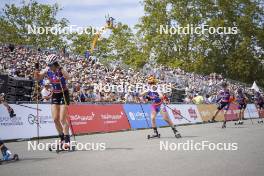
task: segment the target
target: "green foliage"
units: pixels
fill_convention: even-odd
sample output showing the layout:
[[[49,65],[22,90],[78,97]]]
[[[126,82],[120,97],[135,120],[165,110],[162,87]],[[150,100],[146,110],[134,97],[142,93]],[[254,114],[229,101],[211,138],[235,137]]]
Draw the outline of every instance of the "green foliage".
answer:
[[[14,4],[9,5],[5,5],[5,7],[3,10],[4,14],[0,16],[0,42],[4,43],[8,43],[32,45],[40,47],[49,48],[53,47],[58,49],[63,47],[67,43],[63,39],[64,35],[59,33],[53,34],[50,32],[42,34],[35,33],[29,33],[28,26],[30,26],[33,30],[34,26],[39,27],[50,27],[57,26],[62,28],[67,26],[68,21],[64,18],[58,20],[57,15],[60,9],[58,4],[50,5],[41,4],[33,0],[29,1],[30,2],[23,1],[21,6],[17,6]]]
[[[87,33],[83,32],[82,34],[79,34],[76,32],[69,34],[68,33],[67,40],[71,42],[70,46],[70,50],[75,53],[77,53],[83,55],[85,52],[86,51],[90,49],[90,44],[92,43],[93,37],[92,33],[92,29],[91,27],[87,27]]]
[[[259,1],[241,0],[223,0],[214,2],[210,0],[191,0],[187,1],[183,0],[165,0],[161,1],[155,0],[144,0],[143,2],[145,13],[140,22],[137,26],[138,30],[137,36],[140,36],[140,41],[144,47],[144,55],[150,56],[154,54],[158,63],[176,67],[179,66],[185,70],[208,74],[214,72],[223,74],[226,77],[250,83],[256,80],[263,85],[264,79],[263,75],[264,71],[263,65],[264,55],[264,49],[263,45],[264,39],[264,10]],[[194,34],[160,34],[157,30],[160,25],[172,27],[177,25],[184,27],[188,25],[201,26],[202,24],[214,27],[237,27],[239,33],[230,35],[226,34],[212,34],[206,33],[202,35]]]

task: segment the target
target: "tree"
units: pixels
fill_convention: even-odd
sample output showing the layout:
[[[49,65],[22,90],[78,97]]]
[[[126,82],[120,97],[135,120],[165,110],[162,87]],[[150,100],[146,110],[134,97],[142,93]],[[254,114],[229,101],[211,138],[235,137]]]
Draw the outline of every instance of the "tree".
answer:
[[[137,26],[138,30],[137,36],[142,44],[144,55],[148,58],[153,54],[156,58],[157,62],[163,64],[171,66],[180,67],[188,71],[193,71],[207,74],[212,72],[221,73],[226,77],[246,82],[250,82],[257,80],[263,85],[264,81],[263,74],[263,59],[264,49],[263,44],[264,20],[264,10],[263,6],[259,1],[241,0],[235,0],[231,1],[227,0],[216,1],[208,0],[191,0],[187,1],[183,0],[144,0],[143,2],[145,13],[140,22]],[[186,26],[200,27],[205,25],[216,28],[221,27],[231,28],[231,30],[237,28],[238,33],[222,34],[212,34],[208,32],[201,34],[189,33],[185,34],[173,33],[161,33],[160,26],[171,28],[176,27],[188,27]]]
[[[70,43],[70,50],[74,53],[80,54],[82,55],[88,50],[90,50],[90,46],[92,42],[93,38],[92,32],[92,28],[91,27],[87,27],[87,34],[84,30],[82,33],[78,34],[77,32],[73,32],[73,33],[67,35],[67,38]]]
[[[53,5],[40,4],[33,0],[28,1],[30,2],[23,1],[21,6],[16,6],[15,4],[7,5],[6,4],[3,10],[3,13],[0,17],[0,42],[5,43],[9,43],[29,45],[33,45],[38,47],[51,48],[61,48],[67,43],[62,39],[66,36],[62,33],[56,32],[47,32],[47,30],[41,35],[42,31],[48,27],[59,27],[56,29],[62,29],[67,26],[68,21],[64,18],[58,19],[57,15],[60,10],[59,6],[57,3]],[[34,30],[35,29],[42,29],[43,30],[35,30],[36,33],[30,33],[30,28]]]
[[[128,64],[135,68],[142,67],[144,67],[143,66],[145,62],[141,52],[139,46],[137,46],[137,43],[131,29],[126,25],[121,23],[118,23],[114,29],[108,40],[108,49],[109,57],[113,60],[119,60],[126,64]]]

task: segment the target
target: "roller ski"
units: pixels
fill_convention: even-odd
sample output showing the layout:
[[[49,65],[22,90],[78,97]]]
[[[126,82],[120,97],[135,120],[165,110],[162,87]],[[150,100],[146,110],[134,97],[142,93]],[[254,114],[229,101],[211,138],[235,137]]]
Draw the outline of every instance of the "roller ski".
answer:
[[[49,146],[49,150],[50,152],[54,152],[55,151],[56,153],[65,152],[70,152],[75,151],[75,147],[74,146],[70,146],[70,144],[68,143],[59,143],[61,144],[57,144],[56,146]]]
[[[211,120],[208,120],[208,123],[215,123],[216,122],[215,117],[214,118],[213,116]]]
[[[13,109],[11,107],[9,111],[10,118],[16,117],[16,115]]]
[[[49,146],[49,150],[50,152],[54,152],[54,150],[57,154],[60,150],[60,148],[61,150],[63,146],[63,142],[59,142],[59,143],[55,145],[51,145]]]
[[[148,135],[147,137],[148,139],[155,138],[160,138],[161,135],[159,134],[155,134],[151,135]]]
[[[235,122],[235,125],[243,125],[244,122],[240,120],[237,122]]]
[[[263,120],[259,120],[257,121],[259,124],[263,124]]]
[[[177,131],[175,127],[172,127],[173,132],[176,138],[181,138],[182,137],[180,133]]]
[[[55,151],[57,153],[59,153],[65,151],[72,152],[70,151],[75,151],[75,147],[70,145],[70,136],[68,135],[61,134],[60,136],[59,134],[60,140],[57,144],[57,145],[54,146],[54,145],[49,146],[49,150],[50,152]]]
[[[154,134],[153,135],[149,135],[148,134],[147,139],[156,138],[160,138],[161,135],[159,134],[156,127],[154,127],[153,130],[154,130]]]

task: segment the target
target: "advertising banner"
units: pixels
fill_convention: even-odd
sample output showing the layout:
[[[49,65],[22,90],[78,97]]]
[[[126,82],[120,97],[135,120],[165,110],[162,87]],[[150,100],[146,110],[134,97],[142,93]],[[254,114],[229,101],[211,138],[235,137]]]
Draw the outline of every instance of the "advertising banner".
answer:
[[[151,127],[151,104],[127,104],[122,105],[116,104],[109,104],[105,105],[69,105],[69,119],[72,124],[74,133],[78,134],[82,133],[99,132],[108,132],[113,131],[126,130],[130,128],[134,129],[147,128]],[[7,109],[2,105],[0,105],[0,138],[4,140],[7,139],[24,139],[37,137],[37,104],[12,104],[10,105],[14,110],[17,117],[10,118]],[[200,105],[172,104],[165,108],[174,124],[178,124],[199,123],[203,121],[207,121],[211,119],[217,109],[216,105]],[[57,132],[51,114],[51,104],[38,104],[39,130],[39,137],[56,136]],[[226,120],[237,120],[239,111],[236,104],[231,104],[230,109],[225,116]],[[248,104],[245,113],[245,118],[258,118],[258,112],[256,106],[253,104]],[[163,120],[161,113],[157,113],[156,123],[158,127],[169,125]],[[221,111],[216,118],[217,121],[223,121],[224,119],[223,111]],[[186,121],[183,117],[187,118],[190,122]],[[262,111],[262,117],[264,117],[264,111]]]
[[[73,132],[76,134],[95,132],[108,132],[113,131],[126,130],[130,128],[130,126],[122,105],[116,104],[109,104],[107,105],[71,105],[69,108],[69,115],[73,128]]]
[[[259,116],[258,111],[255,105],[256,104],[248,104],[246,110],[244,112],[244,118],[247,119],[254,118],[258,118]]]
[[[143,105],[141,109],[141,106],[137,104],[127,104],[123,105],[124,109],[129,121],[130,125],[132,129],[146,128],[150,128],[151,127],[150,114],[146,113],[144,110]],[[143,111],[142,109],[143,107]]]
[[[202,121],[201,117],[196,106],[196,105],[181,104],[177,104],[175,105],[171,104],[165,109],[167,109],[169,116],[172,120],[174,124],[180,124],[197,123],[201,123]]]
[[[130,124],[132,129],[145,128],[150,128],[152,127],[151,122],[151,105],[149,104],[141,104],[143,105],[137,104],[125,104],[124,107],[126,113]],[[167,122],[164,121],[162,116],[161,113],[158,113],[156,117],[156,123],[157,127],[168,126]]]
[[[238,120],[239,117],[238,112],[239,112],[238,109],[238,105],[233,103],[231,103],[229,107],[229,109],[224,116],[226,121]]]
[[[37,105],[35,104],[11,104],[10,106],[14,109],[16,116],[12,118],[9,117],[9,114],[6,108],[2,105],[0,107],[0,138],[3,139],[11,139],[28,138],[37,137]],[[39,109],[38,114],[39,112],[39,135],[40,137],[47,136],[52,136],[57,135],[53,120],[51,116],[51,112],[50,105],[46,104],[40,104],[38,108]]]
[[[208,122],[210,119],[211,121],[214,115],[217,110],[217,105],[213,104],[199,104],[201,105],[197,105],[198,110],[201,117],[204,122]],[[220,111],[216,117],[215,120],[218,121],[222,121],[224,120],[224,116],[223,111]]]

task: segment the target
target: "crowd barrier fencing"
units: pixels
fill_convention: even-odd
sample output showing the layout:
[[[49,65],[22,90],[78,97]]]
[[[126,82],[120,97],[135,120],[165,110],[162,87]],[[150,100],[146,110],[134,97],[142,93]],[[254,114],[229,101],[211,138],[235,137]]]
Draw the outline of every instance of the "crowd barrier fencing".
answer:
[[[101,132],[110,132],[126,130],[151,128],[151,104],[71,104],[68,109],[68,119],[72,125],[72,132],[77,135],[82,134],[87,134]],[[0,107],[0,138],[4,140],[21,139],[28,139],[37,137],[37,104],[10,104],[16,113],[16,117],[10,118],[7,110],[2,104]],[[175,125],[196,124],[206,122],[211,119],[217,109],[217,106],[213,104],[203,104],[199,105],[187,104],[170,104],[161,108],[165,108],[168,113],[169,117]],[[57,134],[51,113],[51,104],[38,104],[39,122],[39,136],[42,137],[56,136]],[[216,119],[217,121],[230,120],[237,120],[239,111],[236,104],[232,104],[229,111],[224,115],[222,111],[219,114]],[[248,104],[244,114],[245,119],[258,118],[258,112],[256,106],[253,104]],[[161,114],[159,113],[156,120],[158,128],[159,127],[169,126],[163,119]],[[262,117],[264,117],[264,111],[262,111]]]

